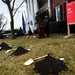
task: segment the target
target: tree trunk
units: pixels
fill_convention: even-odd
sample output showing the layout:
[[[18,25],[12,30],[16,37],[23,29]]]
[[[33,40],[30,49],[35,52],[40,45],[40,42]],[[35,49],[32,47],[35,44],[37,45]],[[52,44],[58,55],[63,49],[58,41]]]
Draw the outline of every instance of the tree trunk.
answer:
[[[14,20],[12,14],[11,16],[11,20],[10,25],[11,27],[12,39],[15,39],[14,28]]]
[[[2,0],[2,2],[4,2],[7,6],[9,11],[11,22],[10,20],[11,31],[12,35],[12,39],[15,39],[14,26],[14,16],[15,15],[17,11],[21,6],[24,2],[25,1],[27,0],[23,0],[23,1],[20,5],[16,10],[15,14],[14,14],[13,16],[14,9],[14,5],[16,0]]]
[[[10,24],[12,36],[12,39],[15,39],[14,27],[14,23],[13,14],[12,9],[10,12],[10,16],[11,20]]]

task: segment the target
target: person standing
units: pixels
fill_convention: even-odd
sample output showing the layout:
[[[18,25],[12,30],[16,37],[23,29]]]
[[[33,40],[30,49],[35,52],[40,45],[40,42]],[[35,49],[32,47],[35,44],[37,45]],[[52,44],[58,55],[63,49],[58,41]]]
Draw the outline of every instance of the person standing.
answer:
[[[28,32],[28,36],[25,38],[35,38],[35,36],[33,36],[33,33],[31,29],[30,23],[28,21],[28,28],[29,28]]]
[[[50,29],[50,20],[48,16],[45,16],[44,22],[45,24],[45,32],[47,36],[48,37],[49,37]]]

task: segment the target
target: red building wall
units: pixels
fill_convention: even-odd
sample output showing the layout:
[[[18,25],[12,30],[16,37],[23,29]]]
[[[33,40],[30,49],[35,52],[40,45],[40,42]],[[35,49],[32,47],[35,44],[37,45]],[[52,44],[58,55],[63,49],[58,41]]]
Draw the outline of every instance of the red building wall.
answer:
[[[54,12],[55,7],[57,7],[59,5],[63,6],[62,7],[62,12],[61,10],[62,14],[62,20],[64,20],[64,5],[66,2],[66,0],[50,0],[51,2],[51,15],[54,19],[55,18],[54,14],[55,10]]]

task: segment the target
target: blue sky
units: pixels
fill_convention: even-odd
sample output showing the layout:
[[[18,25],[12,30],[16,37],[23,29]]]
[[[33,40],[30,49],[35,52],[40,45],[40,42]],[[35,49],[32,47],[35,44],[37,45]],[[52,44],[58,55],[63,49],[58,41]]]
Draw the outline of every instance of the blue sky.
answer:
[[[25,18],[26,12],[26,6],[24,2],[23,4],[20,8],[16,14],[14,18],[14,27],[15,29],[18,28],[22,27],[22,12]],[[7,18],[8,22],[5,28],[6,30],[10,29],[10,18],[8,9],[6,4],[5,4],[0,0],[0,13],[1,13]],[[15,0],[19,2],[16,2],[15,6],[16,8],[19,4],[20,6],[20,3],[23,1],[21,0]]]

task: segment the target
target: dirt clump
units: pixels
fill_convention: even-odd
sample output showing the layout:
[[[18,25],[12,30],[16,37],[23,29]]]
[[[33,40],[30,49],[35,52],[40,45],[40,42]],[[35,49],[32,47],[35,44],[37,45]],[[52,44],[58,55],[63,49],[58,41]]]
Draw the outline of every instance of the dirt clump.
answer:
[[[2,50],[7,50],[13,48],[11,47],[7,44],[3,42],[3,43],[0,44],[1,50],[0,48],[0,52]]]
[[[23,48],[24,47],[19,46],[11,55],[15,55],[16,56],[24,54],[30,52],[28,50]]]
[[[67,70],[68,69],[64,62],[60,60],[53,57],[49,54],[47,57],[42,60],[35,63],[35,67],[34,70],[35,72],[40,74],[41,75],[47,75],[51,74],[54,75],[58,75],[59,73],[60,72],[64,70]]]

